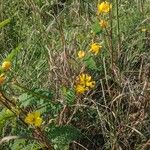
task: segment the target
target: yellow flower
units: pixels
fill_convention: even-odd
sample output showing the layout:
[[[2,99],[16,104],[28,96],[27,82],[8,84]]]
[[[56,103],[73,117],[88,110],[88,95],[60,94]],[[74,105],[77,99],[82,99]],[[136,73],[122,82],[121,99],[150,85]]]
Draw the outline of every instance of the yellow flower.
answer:
[[[95,84],[95,81],[89,81],[91,82],[86,82],[86,86],[91,87],[89,88],[94,88]]]
[[[83,58],[85,56],[85,52],[82,50],[81,49],[78,53],[78,56],[79,58]]]
[[[37,127],[40,127],[42,123],[42,118],[38,117],[35,119],[34,125]]]
[[[97,8],[98,6],[98,14],[103,13],[108,13],[112,8],[112,4],[108,3],[110,2],[105,1],[103,2],[99,4],[98,4]]]
[[[86,91],[85,87],[79,84],[75,87],[77,94],[82,94]]]
[[[102,47],[102,46],[97,43],[95,43],[91,44],[91,46],[90,51],[94,53],[96,54],[94,55],[97,55]]]
[[[77,93],[80,94],[82,94],[86,91],[90,90],[91,87],[91,89],[94,88],[95,84],[95,81],[92,81],[92,77],[87,74],[82,73],[84,74],[79,75],[76,80],[76,84],[75,88]]]
[[[85,82],[86,74],[81,74],[81,76],[80,74],[78,78],[77,76],[77,79],[79,83],[79,84],[84,85],[85,85]]]
[[[25,122],[28,124],[33,125],[34,123],[34,114],[30,113],[29,113],[25,119]]]
[[[91,75],[90,77],[88,74],[82,74],[80,77],[80,81],[83,81],[81,83],[82,85],[84,79],[84,84],[85,86],[90,88],[94,88],[95,84],[95,81],[92,81]],[[88,88],[87,87],[87,89],[88,89]]]
[[[143,32],[146,32],[148,30],[144,28],[140,30]]]
[[[11,62],[9,61],[4,61],[2,64],[2,68],[6,71],[10,69],[11,67]]]
[[[106,28],[108,26],[108,22],[104,20],[101,20],[100,23],[99,23],[102,28]]]
[[[43,120],[42,119],[40,116],[40,113],[38,112],[34,112],[32,113],[28,113],[28,114],[25,119],[25,122],[30,125],[32,125],[36,127],[40,127],[42,123]]]
[[[3,84],[6,78],[4,74],[1,74],[0,77],[0,85]]]

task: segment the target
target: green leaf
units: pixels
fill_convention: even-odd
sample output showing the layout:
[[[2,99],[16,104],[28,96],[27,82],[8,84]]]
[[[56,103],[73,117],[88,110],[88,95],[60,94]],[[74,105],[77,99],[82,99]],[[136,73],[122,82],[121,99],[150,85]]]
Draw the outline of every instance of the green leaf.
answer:
[[[21,95],[19,97],[20,106],[25,108],[26,107],[32,105],[39,105],[37,104],[41,105],[46,102],[49,103],[50,103],[50,101],[52,98],[52,93],[46,90],[42,89],[34,88],[36,89],[31,90],[28,92],[24,93]]]
[[[20,150],[23,146],[24,144],[25,146],[25,140],[24,139],[20,139],[18,140],[14,140],[13,146],[12,144],[11,146],[11,150]]]
[[[29,142],[31,143],[26,142],[28,141],[24,139],[16,139],[18,140],[14,140],[13,144],[11,146],[11,150],[37,150],[41,148],[41,146],[34,141],[32,142],[34,143]]]
[[[31,103],[34,99],[34,98],[26,93],[23,93],[23,94],[19,96],[19,102],[22,104],[20,106],[25,108],[31,104]]]
[[[63,88],[63,92],[65,99],[66,104],[68,105],[72,105],[74,103],[76,95],[75,96],[75,92],[74,89],[66,89],[64,86]]]
[[[49,100],[51,100],[53,96],[52,92],[47,90],[41,89],[39,88],[29,89],[19,84],[16,84],[14,85],[21,89],[25,91],[27,94],[32,96],[38,100],[41,99],[49,102]]]
[[[97,70],[98,69],[96,65],[96,63],[93,58],[94,57],[89,57],[85,59],[84,62],[87,67],[92,70]]]
[[[92,31],[96,34],[98,35],[99,34],[103,31],[102,30],[99,24],[99,21],[96,21],[92,26]]]
[[[3,109],[2,110],[0,113],[0,131],[2,131],[2,129],[5,125],[8,120],[10,120],[10,117],[12,120],[15,116],[14,113],[9,110]]]
[[[0,23],[0,29],[10,23],[11,19],[7,19],[3,21],[1,22]]]
[[[10,61],[16,56],[19,51],[20,53],[20,51],[22,47],[21,43],[20,45],[18,45],[15,49],[14,48],[8,56],[7,56],[5,60],[9,60]]]
[[[61,126],[56,126],[53,125],[49,126],[49,128],[47,132],[47,134],[49,138],[53,143],[55,148],[55,150],[63,150],[61,149],[67,150],[70,142],[72,142],[74,140],[78,139],[81,135],[79,130],[74,127],[69,125]]]

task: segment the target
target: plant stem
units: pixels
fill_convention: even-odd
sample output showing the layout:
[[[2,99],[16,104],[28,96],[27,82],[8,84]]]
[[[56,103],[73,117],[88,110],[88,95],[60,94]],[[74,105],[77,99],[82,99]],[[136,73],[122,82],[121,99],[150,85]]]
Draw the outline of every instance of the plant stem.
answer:
[[[120,55],[120,49],[121,51],[120,47],[121,49],[121,45],[120,32],[120,28],[119,15],[119,5],[118,0],[116,0],[116,12],[117,26],[117,30],[118,44],[118,58]]]
[[[113,69],[114,58],[113,45],[113,24],[112,11],[109,12],[110,26],[110,43],[111,57],[111,66]],[[113,1],[110,2],[113,4]]]

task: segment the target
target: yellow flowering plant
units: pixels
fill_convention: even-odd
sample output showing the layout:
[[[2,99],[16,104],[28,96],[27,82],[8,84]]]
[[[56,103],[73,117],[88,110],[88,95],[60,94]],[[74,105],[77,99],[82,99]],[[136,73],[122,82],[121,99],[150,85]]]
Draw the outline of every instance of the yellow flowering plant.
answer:
[[[95,54],[93,55],[97,55],[100,51],[102,47],[100,44],[96,43],[92,43],[90,46],[90,50],[89,51],[93,53]]]
[[[112,7],[112,4],[108,3],[110,2],[105,1],[103,2],[99,4],[98,3],[97,9],[98,13],[97,11],[98,14],[105,13],[109,13],[107,12],[111,11]]]
[[[80,58],[80,59],[84,57],[85,55],[85,51],[81,50],[78,52],[78,58]]]
[[[11,67],[11,62],[9,61],[4,61],[2,64],[2,68],[4,71],[8,71]]]
[[[75,89],[78,94],[82,94],[86,92],[84,91],[87,91],[95,87],[95,81],[93,81],[91,76],[87,74],[81,73],[83,74],[79,75],[76,79],[76,82]]]
[[[0,84],[1,86],[4,82],[6,78],[4,74],[1,74],[0,77]]]
[[[148,30],[146,28],[142,28],[141,30],[142,32],[146,32]]]
[[[40,113],[38,112],[31,112],[33,113],[28,113],[25,119],[25,122],[30,125],[32,125],[36,127],[40,127],[43,121],[41,117],[40,118]]]
[[[100,22],[99,23],[101,28],[106,28],[108,26],[108,22],[105,20],[100,20]]]

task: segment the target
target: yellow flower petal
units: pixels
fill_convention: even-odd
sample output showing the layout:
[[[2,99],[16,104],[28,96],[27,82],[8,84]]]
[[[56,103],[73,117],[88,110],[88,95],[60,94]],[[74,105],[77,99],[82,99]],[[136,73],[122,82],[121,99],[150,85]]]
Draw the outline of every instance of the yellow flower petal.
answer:
[[[81,49],[78,53],[78,56],[79,58],[83,58],[85,56],[85,52],[82,50]]]
[[[103,13],[108,13],[110,10],[111,12],[112,6],[113,5],[108,2],[105,1],[103,2],[99,4],[98,4],[97,8],[98,6],[98,14]]]
[[[97,55],[102,47],[102,46],[97,43],[92,43],[94,44],[91,44],[90,52],[92,52],[96,55]]]
[[[6,78],[4,74],[1,74],[0,77],[0,84],[1,86],[4,82]]]
[[[76,91],[78,94],[82,94],[86,91],[85,87],[81,85],[77,85],[76,87]]]
[[[82,73],[82,74],[77,77],[75,89],[78,94],[82,94],[86,91],[91,90],[89,89],[94,88],[95,84],[95,81],[92,81],[92,77],[90,75]]]
[[[40,113],[38,112],[34,112],[33,114],[35,118],[36,118],[40,117]]]
[[[143,32],[146,32],[148,30],[144,28],[140,30]]]
[[[100,23],[99,23],[102,28],[106,28],[108,26],[108,22],[104,20],[101,20]]]
[[[28,114],[25,119],[25,122],[30,125],[34,125],[36,127],[40,127],[42,123],[43,120],[42,119],[40,116],[40,113],[38,112],[31,112],[33,113],[28,113]]]
[[[90,76],[87,74],[85,74],[85,81],[89,82],[91,80],[91,76]]]
[[[25,121],[28,125],[29,124],[33,125],[34,121],[34,115],[31,113],[29,113],[25,119]]]
[[[36,127],[40,127],[42,123],[42,118],[38,117],[37,117],[34,122],[34,124]]]
[[[8,71],[11,67],[11,62],[9,61],[4,61],[2,64],[2,68],[6,71]]]
[[[95,81],[91,81],[93,82],[87,82],[86,85],[87,86],[91,88],[94,88],[95,84]]]
[[[84,85],[85,81],[85,74],[81,74],[79,77],[79,83],[83,85]]]

